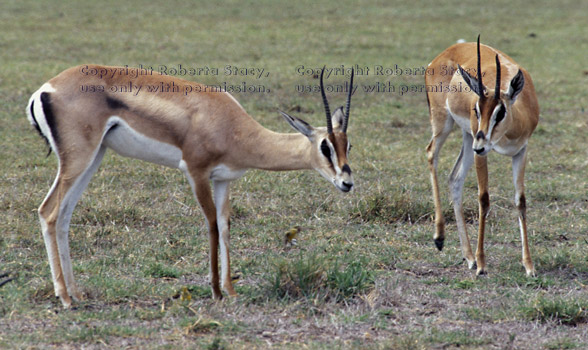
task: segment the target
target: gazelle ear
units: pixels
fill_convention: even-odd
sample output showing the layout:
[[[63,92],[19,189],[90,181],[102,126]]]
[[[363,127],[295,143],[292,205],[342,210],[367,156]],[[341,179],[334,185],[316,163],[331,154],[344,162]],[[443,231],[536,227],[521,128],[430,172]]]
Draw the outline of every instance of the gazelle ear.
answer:
[[[473,77],[465,70],[458,64],[458,68],[461,75],[464,80],[469,87],[474,92],[480,97],[482,92],[483,94],[483,91],[479,91],[479,83],[477,79]]]
[[[507,95],[511,100],[513,104],[515,100],[520,93],[523,89],[524,85],[524,76],[521,70],[519,70],[515,77],[511,80],[507,93]]]
[[[313,127],[309,124],[303,120],[299,118],[291,116],[283,111],[279,111],[287,122],[295,129],[307,137],[311,139],[314,134],[314,127]]]
[[[343,107],[340,107],[336,109],[331,118],[333,129],[340,129],[342,126],[345,117],[343,109]]]

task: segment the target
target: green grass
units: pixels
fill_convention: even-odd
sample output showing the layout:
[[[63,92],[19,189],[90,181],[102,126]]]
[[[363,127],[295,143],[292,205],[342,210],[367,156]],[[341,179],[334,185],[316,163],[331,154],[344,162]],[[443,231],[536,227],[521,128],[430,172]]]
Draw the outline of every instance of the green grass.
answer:
[[[554,322],[559,324],[574,326],[588,322],[588,301],[580,299],[575,297],[571,298],[555,297],[547,297],[540,295],[532,300],[532,302],[522,307],[521,312],[527,317],[532,320],[537,320],[543,322]]]
[[[587,347],[588,239],[586,136],[588,105],[586,64],[588,4],[576,1],[464,3],[396,2],[287,2],[283,1],[239,2],[43,2],[6,0],[0,6],[0,147],[0,273],[7,271],[16,279],[0,287],[0,348],[146,348],[263,349],[268,347],[326,349],[481,349],[510,347],[516,349],[579,349]],[[253,117],[271,130],[292,132],[276,111],[281,108],[317,126],[324,125],[320,94],[297,92],[296,85],[317,85],[318,79],[298,73],[298,67],[369,67],[370,74],[357,74],[355,82],[363,87],[390,83],[395,92],[367,93],[362,89],[354,96],[348,134],[352,147],[350,160],[357,186],[351,194],[341,194],[314,172],[271,173],[252,170],[232,185],[231,260],[239,298],[213,302],[208,282],[208,237],[203,217],[183,173],[108,153],[73,214],[70,236],[75,275],[86,299],[66,312],[55,298],[36,210],[53,182],[58,162],[25,118],[24,108],[32,91],[64,69],[82,63],[155,67],[204,67],[220,69],[218,74],[185,77],[202,83],[263,85],[271,92],[233,94]],[[520,244],[509,158],[489,154],[491,208],[486,237],[487,276],[477,277],[462,261],[446,180],[460,148],[459,131],[450,136],[441,154],[439,172],[447,231],[446,247],[439,253],[433,243],[433,209],[425,151],[431,135],[424,94],[398,92],[402,87],[423,84],[423,76],[375,76],[375,66],[411,68],[425,67],[435,56],[458,39],[474,40],[479,33],[484,42],[509,54],[532,74],[542,112],[539,126],[530,140],[525,182],[532,256],[539,276],[528,279],[520,261]],[[477,208],[475,175],[466,179],[464,203],[470,237],[476,243]],[[224,66],[263,68],[269,75],[261,78],[224,75]],[[299,225],[298,246],[286,249],[282,239],[285,231]],[[328,93],[332,107],[344,103],[344,93]],[[328,85],[347,81],[339,76],[326,80]]]
[[[330,261],[324,253],[320,255],[316,252],[302,252],[296,257],[289,256],[284,259],[276,259],[266,275],[262,293],[274,299],[291,301],[293,300],[320,301],[324,302],[328,301],[341,302],[361,296],[373,288],[373,280],[371,272],[366,267],[366,260],[360,257],[346,258],[352,261],[342,262],[339,257],[334,261]]]

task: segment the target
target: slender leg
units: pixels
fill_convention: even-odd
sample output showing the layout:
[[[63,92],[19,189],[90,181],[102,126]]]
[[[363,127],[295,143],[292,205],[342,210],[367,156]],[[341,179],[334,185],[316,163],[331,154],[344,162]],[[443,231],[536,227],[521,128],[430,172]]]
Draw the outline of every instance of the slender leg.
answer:
[[[476,267],[476,263],[472,252],[469,238],[467,232],[466,224],[463,212],[462,198],[464,185],[467,174],[471,167],[474,161],[474,153],[472,149],[473,138],[469,132],[462,131],[463,142],[461,150],[449,178],[449,185],[451,193],[459,236],[463,256],[467,262],[469,268],[472,269]]]
[[[229,219],[230,213],[229,190],[230,181],[213,181],[216,208],[217,224],[220,237],[221,269],[222,288],[226,291],[229,296],[236,297],[237,295],[233,287],[230,274],[230,258],[229,254],[230,248],[230,226]]]
[[[100,146],[95,154],[87,157],[78,157],[80,162],[92,159],[89,164],[78,164],[70,163],[68,168],[60,168],[58,175],[50,191],[39,209],[39,216],[49,260],[56,294],[61,300],[65,307],[71,306],[72,300],[81,300],[82,296],[77,287],[74,280],[68,240],[69,226],[72,214],[75,207],[92,176],[99,166],[105,153],[105,147]]]
[[[475,155],[476,170],[478,181],[479,216],[479,224],[477,248],[476,253],[477,270],[476,272],[478,276],[486,273],[485,264],[484,243],[485,223],[489,210],[488,177],[487,162],[487,157],[483,157]]]
[[[435,228],[434,241],[438,249],[442,251],[445,237],[445,228],[444,230],[445,221],[443,215],[439,188],[438,184],[437,169],[439,152],[451,131],[453,124],[453,120],[446,115],[442,117],[443,123],[435,123],[436,119],[431,116],[431,121],[433,132],[433,136],[429,144],[426,149],[429,166],[435,209]]]
[[[526,146],[516,155],[512,158],[513,180],[515,188],[515,204],[518,210],[519,216],[519,222],[522,244],[522,262],[528,276],[535,276],[535,271],[531,257],[528,242],[526,219],[526,201],[524,193],[524,176],[526,160]]]
[[[219,284],[218,263],[219,234],[216,217],[216,211],[207,174],[203,174],[197,170],[193,170],[189,171],[184,168],[185,172],[201,208],[205,216],[209,231],[209,239],[210,281],[214,299],[222,299],[222,295]]]

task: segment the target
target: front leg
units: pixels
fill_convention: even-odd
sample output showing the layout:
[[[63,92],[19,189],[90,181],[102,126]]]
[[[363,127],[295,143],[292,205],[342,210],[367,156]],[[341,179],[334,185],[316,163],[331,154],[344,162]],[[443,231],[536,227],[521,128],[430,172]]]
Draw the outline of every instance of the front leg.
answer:
[[[479,230],[476,254],[477,269],[476,274],[481,275],[486,273],[485,264],[484,243],[485,223],[489,210],[488,177],[487,158],[488,157],[475,155],[475,161],[478,184],[479,214]]]
[[[526,160],[526,146],[516,155],[512,158],[513,180],[515,188],[515,204],[519,213],[519,220],[522,245],[522,261],[528,276],[535,276],[535,270],[531,259],[528,241],[526,219],[526,201],[524,193],[524,176]]]
[[[464,184],[468,172],[474,161],[474,154],[472,147],[473,138],[469,132],[462,131],[463,141],[460,153],[449,178],[449,185],[452,197],[453,205],[462,253],[470,269],[476,269],[476,263],[471,248],[469,237],[467,233],[466,222],[464,216],[462,198]]]
[[[213,182],[216,207],[216,212],[217,222],[220,239],[221,265],[221,270],[222,288],[226,291],[229,296],[236,297],[237,295],[233,287],[232,280],[230,274],[230,258],[229,254],[230,242],[230,227],[229,218],[230,214],[229,189],[230,181],[226,181],[214,180]]]
[[[429,144],[426,149],[427,158],[429,166],[433,197],[435,209],[435,229],[434,240],[436,247],[440,250],[444,248],[445,232],[445,220],[443,214],[437,172],[439,153],[451,131],[453,126],[453,120],[448,116],[445,110],[439,113],[431,110],[431,122],[433,135]]]
[[[216,211],[209,182],[208,177],[197,170],[192,170],[182,169],[184,170],[191,185],[202,210],[204,213],[209,229],[209,241],[210,281],[214,299],[222,299],[222,295],[219,284],[218,265],[218,252],[219,234],[216,217]]]

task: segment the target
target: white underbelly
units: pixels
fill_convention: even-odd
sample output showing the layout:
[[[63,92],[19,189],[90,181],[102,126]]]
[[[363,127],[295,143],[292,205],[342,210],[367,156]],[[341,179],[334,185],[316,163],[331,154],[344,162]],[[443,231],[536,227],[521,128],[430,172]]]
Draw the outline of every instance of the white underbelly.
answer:
[[[215,167],[212,170],[210,177],[211,180],[224,181],[230,181],[235,180],[243,176],[246,171],[245,169],[241,169],[237,170],[232,169],[223,164],[220,164]]]
[[[144,160],[153,163],[163,165],[174,168],[178,168],[182,157],[182,152],[179,148],[167,143],[156,140],[146,136],[131,128],[128,124],[118,117],[111,117],[107,124],[108,129],[103,141],[104,145],[112,149],[117,153],[123,156]]]
[[[447,99],[446,104],[446,108],[450,116],[461,129],[467,132],[471,132],[471,128],[469,116],[465,117],[455,113],[452,111],[449,105],[449,101]]]

